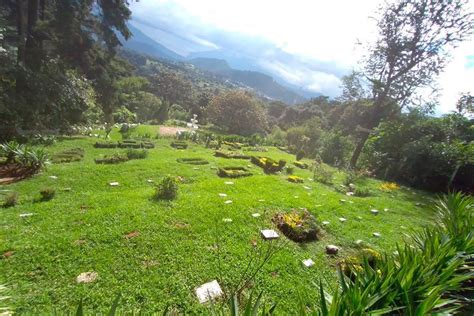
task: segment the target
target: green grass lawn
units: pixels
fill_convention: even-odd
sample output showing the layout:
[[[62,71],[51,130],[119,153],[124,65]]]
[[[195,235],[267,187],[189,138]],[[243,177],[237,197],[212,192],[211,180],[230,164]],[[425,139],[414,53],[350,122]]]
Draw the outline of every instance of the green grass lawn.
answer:
[[[170,147],[170,139],[155,139],[156,148],[149,150],[148,158],[115,165],[99,165],[94,163],[94,158],[123,149],[96,149],[92,146],[97,138],[77,137],[62,140],[47,148],[50,153],[76,147],[85,148],[85,158],[79,162],[50,165],[46,171],[18,183],[2,186],[0,190],[11,190],[19,192],[19,204],[14,207],[1,209],[0,252],[14,251],[13,255],[0,260],[0,284],[7,284],[12,297],[9,303],[17,313],[47,313],[51,311],[72,312],[82,297],[86,310],[107,311],[117,293],[122,293],[120,308],[124,310],[163,311],[167,305],[189,312],[204,311],[194,295],[194,288],[216,278],[223,288],[229,289],[237,283],[254,250],[253,241],[257,241],[259,249],[267,247],[258,232],[264,228],[274,228],[271,219],[274,212],[306,207],[320,221],[331,222],[325,229],[322,240],[301,245],[290,241],[263,269],[253,284],[256,289],[264,289],[266,302],[278,302],[278,313],[285,314],[296,308],[300,301],[316,304],[318,295],[316,285],[321,279],[328,289],[337,284],[336,263],[355,250],[354,240],[361,239],[375,249],[393,251],[397,242],[403,241],[404,233],[430,223],[432,213],[428,208],[432,196],[425,193],[404,188],[392,193],[381,192],[378,188],[381,182],[371,179],[362,180],[358,185],[370,188],[372,195],[368,197],[349,197],[335,191],[333,187],[310,181],[311,171],[295,168],[295,174],[306,179],[303,184],[288,183],[286,174],[266,175],[256,166],[249,167],[254,176],[228,180],[217,176],[215,166],[248,166],[250,161],[215,158],[212,150],[191,143],[187,150],[177,150]],[[186,180],[180,185],[178,198],[170,203],[153,200],[154,186],[147,179],[157,182],[166,175],[181,176]],[[76,284],[76,276],[85,271],[95,271],[100,276],[94,284]],[[262,155],[293,162],[295,157],[274,148],[265,153],[245,152],[251,155]],[[211,164],[197,166],[178,163],[176,158],[205,157]],[[56,195],[51,201],[39,202],[39,191],[45,187],[56,188]],[[339,255],[333,258],[325,254],[325,247],[328,243],[342,247]],[[311,257],[316,263],[312,268],[305,268],[300,261]],[[334,187],[342,183],[343,173],[336,173]],[[141,132],[156,134],[157,128],[142,127]],[[128,239],[123,236],[132,232],[139,232],[138,236]],[[369,213],[373,207],[381,213],[376,216]],[[261,218],[252,218],[251,213],[262,213]],[[117,187],[108,186],[113,180],[121,184]],[[381,238],[372,237],[372,232],[380,232]],[[119,140],[120,134],[114,131],[111,136]],[[19,217],[24,213],[35,213],[30,217]],[[348,219],[344,224],[339,221],[339,216]],[[232,223],[223,222],[223,218],[232,218]],[[224,181],[233,181],[235,185],[227,185]],[[218,193],[226,193],[227,197],[220,197]]]

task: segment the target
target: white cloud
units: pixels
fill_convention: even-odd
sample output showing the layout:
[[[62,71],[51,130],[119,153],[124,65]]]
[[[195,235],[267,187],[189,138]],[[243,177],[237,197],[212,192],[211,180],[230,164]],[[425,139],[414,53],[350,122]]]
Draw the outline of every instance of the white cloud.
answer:
[[[327,63],[348,71],[355,66],[362,56],[363,48],[355,43],[367,43],[374,39],[375,31],[375,21],[371,18],[383,0],[366,0],[362,1],[344,0],[226,0],[143,0],[132,5],[133,14],[152,23],[158,14],[166,19],[168,25],[178,25],[182,28],[188,29],[191,37],[197,25],[208,31],[214,29],[221,31],[240,34],[269,41],[285,52],[295,55],[306,63]],[[439,85],[442,90],[438,112],[445,113],[453,109],[458,95],[461,91],[474,90],[474,67],[466,68],[466,55],[474,55],[474,38],[469,43],[465,43],[455,51],[453,60],[440,77]],[[340,81],[334,74],[309,67],[305,70],[290,64],[284,65],[279,60],[272,60],[271,54],[260,53],[265,59],[265,66],[272,69],[293,83],[313,89],[320,89],[322,93],[333,96],[339,91]],[[474,0],[470,4],[474,10]]]

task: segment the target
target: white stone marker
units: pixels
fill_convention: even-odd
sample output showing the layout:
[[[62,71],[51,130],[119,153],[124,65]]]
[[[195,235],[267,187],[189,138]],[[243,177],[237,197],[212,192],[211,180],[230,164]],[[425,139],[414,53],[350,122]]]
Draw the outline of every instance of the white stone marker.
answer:
[[[303,260],[302,262],[304,266],[309,268],[310,267],[314,265],[315,264],[313,260],[311,259],[305,259],[307,260]]]
[[[223,203],[228,204],[230,204],[234,202],[232,200],[228,200]]]
[[[344,222],[348,220],[347,219],[342,217],[340,218],[339,219],[340,222]]]
[[[346,195],[349,196],[353,196],[354,194],[354,192],[346,192]]]
[[[326,226],[330,224],[330,222],[328,221],[324,221],[323,220],[322,225]]]
[[[109,184],[110,186],[114,186],[115,188],[115,186],[119,186],[119,182],[110,182]]]
[[[148,179],[147,182],[148,183],[152,183],[155,182],[151,179]]]
[[[381,237],[381,234],[377,232],[374,232],[373,235],[375,237]]]
[[[276,231],[269,229],[263,229],[265,230],[261,230],[262,237],[267,240],[275,239],[279,238],[279,236]]]
[[[228,185],[233,185],[234,183],[235,182],[227,181],[224,183]]]
[[[363,240],[359,240],[361,239],[355,241],[356,246],[357,245],[362,245],[364,243]]]
[[[29,217],[34,215],[34,213],[25,213],[18,215],[22,218]]]
[[[219,197],[227,197],[227,194],[223,193],[219,193]]]
[[[198,299],[201,304],[205,303],[211,299],[217,298],[223,295],[223,293],[221,288],[216,279],[212,281],[204,284],[197,288],[196,288],[195,292]]]
[[[311,187],[307,186],[303,186],[303,188],[307,190],[311,190]]]
[[[379,213],[379,211],[375,209],[372,209],[371,212],[373,215],[378,215]]]
[[[230,218],[225,218],[224,217],[223,222],[227,222],[228,223],[232,222],[232,219]]]
[[[91,283],[95,281],[98,277],[98,273],[96,272],[84,272],[77,276],[76,281],[78,283]]]
[[[390,210],[388,208],[384,208],[384,212],[386,212]]]
[[[265,202],[265,200],[263,199],[259,199],[258,202]]]
[[[259,213],[254,213],[253,212],[252,217],[257,218],[261,216]]]
[[[347,201],[344,199],[340,199],[341,204],[342,203],[345,203]]]
[[[48,177],[51,179],[55,179],[53,180],[58,179],[58,177],[53,175]]]
[[[193,170],[200,170],[200,168],[198,167],[194,167]]]

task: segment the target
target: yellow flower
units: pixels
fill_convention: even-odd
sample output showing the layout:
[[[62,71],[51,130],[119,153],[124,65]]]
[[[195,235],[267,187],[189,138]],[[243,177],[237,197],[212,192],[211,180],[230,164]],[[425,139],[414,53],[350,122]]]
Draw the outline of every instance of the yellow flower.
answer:
[[[379,190],[390,192],[390,191],[394,191],[400,189],[400,186],[398,184],[391,182],[385,182],[381,184],[379,188],[381,189]]]

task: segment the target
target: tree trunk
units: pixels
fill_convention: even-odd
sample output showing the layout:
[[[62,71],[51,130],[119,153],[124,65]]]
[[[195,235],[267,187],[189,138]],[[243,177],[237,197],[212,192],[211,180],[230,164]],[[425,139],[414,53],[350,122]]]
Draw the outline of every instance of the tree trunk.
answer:
[[[17,63],[22,66],[25,64],[26,39],[27,31],[27,4],[26,0],[17,0],[17,30],[18,36]]]
[[[41,57],[42,53],[41,48],[41,40],[39,39],[35,29],[36,27],[39,15],[39,0],[28,0],[28,4],[27,11],[28,12],[27,19],[26,38],[25,49],[25,65],[30,69],[34,70],[38,70],[40,66]]]
[[[366,132],[362,134],[353,152],[350,162],[350,166],[351,168],[355,168],[357,164],[357,162],[363,149],[366,142],[369,137],[370,133]]]

